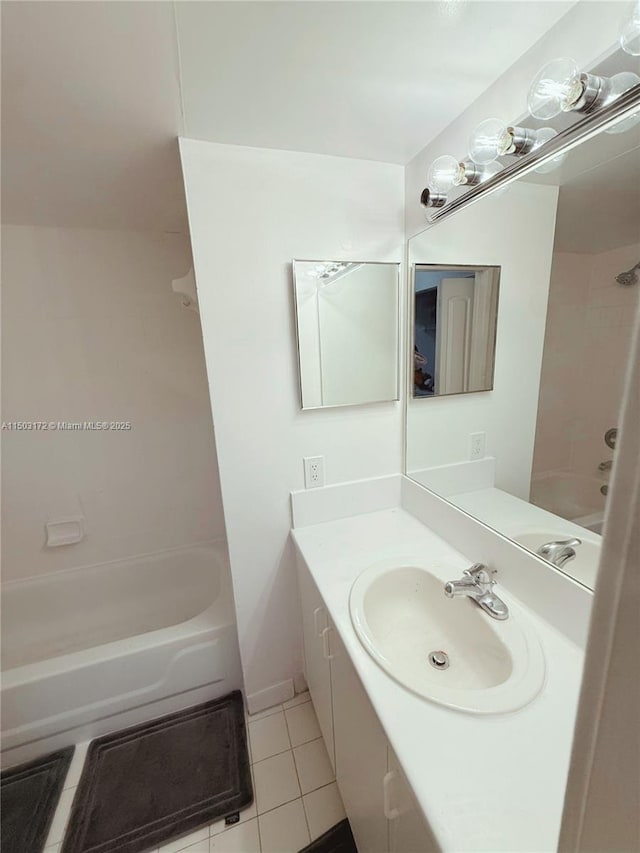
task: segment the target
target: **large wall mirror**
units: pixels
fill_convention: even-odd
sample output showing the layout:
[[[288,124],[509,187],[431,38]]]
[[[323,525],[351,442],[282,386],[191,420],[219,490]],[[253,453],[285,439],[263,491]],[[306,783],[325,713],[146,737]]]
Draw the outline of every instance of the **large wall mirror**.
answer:
[[[293,264],[294,295],[296,314],[300,379],[301,407],[305,409],[399,400],[398,350],[399,346],[399,264],[393,263],[295,260]]]
[[[600,133],[569,152],[559,168],[545,174],[531,173],[510,185],[503,194],[484,197],[409,240],[409,265],[414,277],[433,264],[462,270],[468,264],[501,267],[493,389],[426,401],[407,394],[406,474],[593,589],[595,583],[609,479],[615,459],[615,442],[633,324],[640,303],[640,124],[619,133]],[[412,378],[415,370],[415,353],[407,346],[407,365]]]

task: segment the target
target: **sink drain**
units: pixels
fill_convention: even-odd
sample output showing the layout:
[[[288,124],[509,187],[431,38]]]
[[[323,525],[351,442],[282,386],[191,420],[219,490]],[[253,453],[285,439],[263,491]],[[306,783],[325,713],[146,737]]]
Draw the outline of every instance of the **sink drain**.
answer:
[[[449,658],[446,652],[440,650],[429,652],[429,663],[435,668],[441,670],[447,669],[449,666]]]

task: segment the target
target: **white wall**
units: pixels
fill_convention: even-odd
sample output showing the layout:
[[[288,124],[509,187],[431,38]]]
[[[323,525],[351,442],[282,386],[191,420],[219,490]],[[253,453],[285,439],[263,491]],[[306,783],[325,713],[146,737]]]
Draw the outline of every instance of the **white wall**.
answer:
[[[406,202],[406,232],[408,237],[425,227],[424,211],[419,202],[420,194],[426,183],[427,172],[432,161],[443,154],[450,154],[462,159],[467,155],[469,135],[482,120],[495,116],[510,122],[520,120],[527,114],[526,99],[531,81],[540,68],[553,59],[566,56],[574,58],[581,68],[590,68],[617,46],[622,21],[629,8],[628,0],[580,0],[528,51],[439,135],[425,146],[407,165],[405,186]]]
[[[469,460],[470,433],[486,432],[486,456],[496,456],[496,487],[528,500],[536,420],[536,416],[558,192],[556,187],[516,183],[503,195],[484,199],[409,241],[409,264],[501,266],[500,274],[494,391],[409,400],[407,419],[407,472],[412,471]]]
[[[145,232],[2,226],[3,346],[3,421],[51,421],[117,420],[133,422],[131,432],[3,432],[3,580],[9,580],[212,539],[225,535],[199,318],[181,307],[170,280],[186,273],[192,261],[186,235]],[[86,538],[79,544],[50,549],[43,547],[46,519],[79,513],[86,517]]]
[[[290,260],[295,259],[401,261],[403,234],[403,168],[393,165],[293,152],[258,149],[184,140],[180,143],[214,417],[245,684],[250,695],[288,681],[301,666],[299,612],[290,529],[289,491],[303,487],[303,456],[324,455],[326,484],[398,472],[401,464],[402,426],[400,403],[385,403],[353,408],[300,412]]]

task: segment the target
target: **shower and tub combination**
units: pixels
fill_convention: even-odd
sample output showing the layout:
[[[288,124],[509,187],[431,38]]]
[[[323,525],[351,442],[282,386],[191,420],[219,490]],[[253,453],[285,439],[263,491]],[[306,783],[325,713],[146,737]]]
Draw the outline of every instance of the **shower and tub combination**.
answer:
[[[3,583],[2,618],[2,761],[4,767],[28,760],[47,752],[224,695],[242,686],[234,608],[226,545],[222,542],[173,550]]]

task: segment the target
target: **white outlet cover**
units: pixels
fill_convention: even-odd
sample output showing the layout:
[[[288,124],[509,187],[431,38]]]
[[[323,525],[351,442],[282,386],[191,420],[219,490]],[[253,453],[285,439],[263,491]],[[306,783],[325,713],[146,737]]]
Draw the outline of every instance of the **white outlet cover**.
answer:
[[[305,457],[303,460],[304,464],[305,488],[318,488],[324,486],[324,457],[319,456],[315,457]]]

